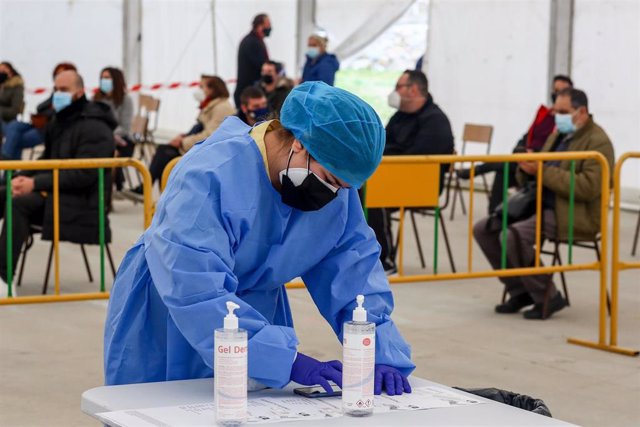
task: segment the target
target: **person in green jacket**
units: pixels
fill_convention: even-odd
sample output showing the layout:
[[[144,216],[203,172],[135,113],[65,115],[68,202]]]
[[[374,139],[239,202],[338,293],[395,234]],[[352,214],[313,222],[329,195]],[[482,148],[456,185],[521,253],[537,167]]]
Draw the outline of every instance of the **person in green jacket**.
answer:
[[[558,93],[554,106],[556,128],[544,145],[541,152],[585,151],[596,151],[603,154],[612,170],[614,163],[614,151],[612,143],[603,129],[594,122],[589,110],[587,95],[581,90],[569,88]],[[497,313],[515,313],[533,303],[534,307],[524,312],[525,319],[543,319],[564,308],[567,303],[554,285],[551,274],[500,278],[511,298],[494,308]],[[543,163],[542,238],[566,240],[569,232],[569,213],[570,161],[548,161]],[[601,177],[601,167],[595,159],[575,160],[574,211],[574,240],[594,240],[600,229]],[[535,263],[536,215],[530,217],[510,225],[507,234],[507,260],[509,268],[530,267]],[[474,237],[494,269],[501,269],[501,222],[489,216],[474,225]],[[538,162],[518,162],[517,181],[535,180]],[[544,312],[545,292],[551,292],[546,314]]]

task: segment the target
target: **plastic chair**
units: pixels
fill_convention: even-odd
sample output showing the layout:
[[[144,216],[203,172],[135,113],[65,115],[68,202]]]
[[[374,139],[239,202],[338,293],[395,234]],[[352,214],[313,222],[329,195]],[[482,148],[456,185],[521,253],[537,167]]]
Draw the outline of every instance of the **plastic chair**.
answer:
[[[468,123],[464,125],[463,134],[463,143],[460,155],[466,155],[467,143],[486,144],[486,154],[489,154],[491,145],[493,130],[493,126],[489,125],[470,124]],[[453,220],[455,215],[456,203],[457,198],[459,198],[462,211],[465,216],[466,214],[466,209],[462,193],[462,189],[460,183],[461,178],[459,178],[456,173],[455,180],[455,189],[453,197],[452,207],[450,216],[450,220]],[[485,175],[481,175],[487,196],[489,199],[490,190]],[[448,184],[451,185],[451,179]]]

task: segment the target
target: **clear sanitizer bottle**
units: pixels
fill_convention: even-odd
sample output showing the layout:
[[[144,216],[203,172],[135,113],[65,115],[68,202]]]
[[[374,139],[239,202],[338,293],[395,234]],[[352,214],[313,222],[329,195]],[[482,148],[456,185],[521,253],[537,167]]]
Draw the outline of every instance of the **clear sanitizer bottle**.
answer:
[[[247,331],[238,327],[238,317],[232,312],[240,307],[235,303],[229,300],[226,304],[228,312],[224,319],[224,328],[215,330],[214,341],[214,380],[215,384],[214,397],[216,416],[216,424],[224,426],[238,426],[244,424],[247,420],[247,407],[248,359],[248,338]]]
[[[362,417],[372,415],[374,410],[374,382],[375,360],[375,323],[367,321],[367,313],[363,306],[365,296],[357,295],[357,307],[353,310],[353,320],[345,323],[343,330],[343,382],[342,391],[343,413],[350,416]]]

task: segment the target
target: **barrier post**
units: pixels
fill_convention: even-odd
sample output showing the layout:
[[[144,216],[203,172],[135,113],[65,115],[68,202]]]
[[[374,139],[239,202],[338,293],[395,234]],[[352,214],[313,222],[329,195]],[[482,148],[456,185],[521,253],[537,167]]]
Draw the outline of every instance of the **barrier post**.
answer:
[[[7,183],[6,190],[6,202],[5,215],[7,239],[6,249],[7,271],[7,275],[8,297],[13,297],[13,246],[13,234],[12,201],[12,171],[7,169],[5,178]]]
[[[507,268],[507,240],[508,200],[509,176],[509,162],[505,160],[503,167],[503,196],[502,219],[501,251],[501,269],[504,270]]]
[[[100,272],[101,276],[100,285],[100,292],[105,292],[105,221],[105,211],[104,188],[104,168],[98,168],[98,183],[99,187],[98,191],[99,201],[99,234],[100,256]]]

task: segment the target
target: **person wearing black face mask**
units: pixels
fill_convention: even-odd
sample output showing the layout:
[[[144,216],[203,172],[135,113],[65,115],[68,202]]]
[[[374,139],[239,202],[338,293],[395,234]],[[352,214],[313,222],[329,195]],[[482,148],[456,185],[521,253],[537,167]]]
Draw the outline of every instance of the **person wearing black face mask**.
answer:
[[[372,230],[367,225],[357,191],[373,173],[382,159],[385,131],[374,109],[355,95],[321,82],[305,82],[291,91],[282,108],[281,120],[266,121],[250,127],[233,116],[224,121],[217,132],[188,152],[172,173],[151,226],[125,256],[114,283],[105,330],[105,381],[108,385],[165,380],[211,377],[214,351],[209,325],[221,324],[227,300],[238,303],[242,327],[249,330],[249,383],[281,388],[291,381],[310,386],[318,383],[329,389],[328,379],[342,385],[342,365],[339,361],[321,362],[298,351],[298,342],[291,318],[285,283],[300,275],[319,310],[339,337],[344,319],[352,314],[358,294],[367,295],[369,320],[376,323],[375,378],[379,379],[374,392],[392,395],[412,392],[407,376],[414,370],[410,349],[392,320],[393,297],[379,260],[379,248]],[[121,348],[131,349],[124,357]]]
[[[282,105],[290,91],[293,89],[294,84],[292,80],[286,77],[281,63],[273,61],[267,61],[262,66],[262,71],[259,85],[266,95],[268,107],[270,112],[279,115]]]
[[[250,86],[243,91],[241,95],[241,100],[240,107],[236,116],[250,126],[254,126],[258,122],[265,120],[270,113],[267,102],[267,99],[263,91],[258,86]]]
[[[262,13],[255,16],[252,23],[252,31],[242,39],[238,49],[237,66],[237,79],[236,88],[234,92],[234,99],[236,107],[240,108],[240,97],[244,89],[253,85],[260,80],[262,65],[269,60],[269,56],[267,48],[264,42],[264,38],[269,36],[271,32],[271,24],[268,15]]]

